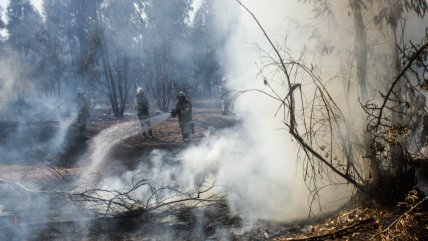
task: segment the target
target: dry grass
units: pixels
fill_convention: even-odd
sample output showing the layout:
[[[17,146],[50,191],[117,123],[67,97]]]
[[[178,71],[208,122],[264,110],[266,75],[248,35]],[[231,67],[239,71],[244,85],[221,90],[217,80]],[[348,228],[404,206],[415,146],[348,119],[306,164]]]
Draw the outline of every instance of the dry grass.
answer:
[[[278,241],[291,241],[314,240],[383,240],[387,241],[396,240],[428,240],[428,213],[424,209],[423,205],[428,198],[421,199],[418,195],[416,191],[411,191],[403,202],[401,202],[394,208],[380,207],[374,203],[368,208],[357,208],[340,212],[336,215],[318,223],[310,226],[303,232],[290,236],[279,237],[274,240]]]
[[[406,211],[397,218],[393,222],[383,229],[372,238],[374,238],[387,241],[392,240],[426,240],[428,237],[428,216],[426,210],[423,210],[423,204],[428,198],[426,197],[422,199],[418,196],[416,191],[412,190],[407,196],[404,202],[398,203],[398,208]]]

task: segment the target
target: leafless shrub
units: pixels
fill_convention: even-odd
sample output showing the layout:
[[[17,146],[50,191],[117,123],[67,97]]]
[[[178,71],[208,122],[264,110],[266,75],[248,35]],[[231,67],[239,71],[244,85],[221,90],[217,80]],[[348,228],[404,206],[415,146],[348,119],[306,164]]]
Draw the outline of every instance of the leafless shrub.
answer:
[[[355,148],[351,142],[351,137],[345,121],[344,115],[326,87],[326,83],[319,77],[316,67],[305,62],[305,51],[301,52],[297,57],[293,57],[293,53],[286,48],[273,42],[250,10],[238,0],[236,1],[252,16],[272,48],[273,53],[261,50],[262,54],[262,63],[260,75],[262,76],[266,90],[253,89],[242,91],[237,91],[236,97],[249,91],[262,93],[279,102],[277,114],[282,114],[282,120],[288,131],[300,147],[298,152],[303,168],[304,179],[312,195],[311,205],[318,199],[319,191],[326,187],[343,184],[352,184],[356,189],[365,190],[365,177],[363,171],[357,164],[355,160]],[[322,186],[322,180],[329,180],[329,183]],[[285,93],[281,93],[283,89],[286,89]]]
[[[133,180],[132,187],[128,189],[122,190],[92,189],[72,194],[70,198],[74,203],[81,204],[96,213],[108,216],[123,215],[128,215],[133,216],[151,212],[157,210],[162,210],[173,211],[181,207],[196,207],[224,200],[220,196],[212,191],[215,186],[215,184],[205,180],[202,181],[195,192],[182,192],[179,187],[173,186],[169,186],[157,187],[150,179],[142,179],[140,180]]]
[[[285,46],[273,42],[252,12],[238,0],[236,1],[251,15],[269,43],[273,53],[261,49],[262,57],[261,75],[266,86],[265,90],[254,89],[242,91],[237,91],[236,97],[249,91],[262,93],[279,102],[278,113],[283,114],[282,119],[288,131],[300,147],[298,154],[301,158],[304,172],[304,179],[312,195],[311,205],[318,198],[318,194],[322,188],[342,184],[350,184],[355,188],[363,193],[371,193],[373,181],[381,178],[386,165],[390,167],[395,165],[396,173],[401,177],[408,169],[404,165],[412,156],[409,149],[420,150],[426,143],[425,137],[428,129],[428,118],[423,121],[426,114],[425,105],[426,101],[424,95],[419,92],[427,88],[428,69],[426,63],[428,42],[426,37],[419,45],[411,43],[402,47],[402,57],[403,67],[385,93],[380,92],[380,104],[374,101],[363,104],[363,108],[367,115],[367,134],[362,142],[354,141],[355,137],[350,132],[349,123],[327,88],[326,83],[319,77],[317,68],[305,62],[305,50],[296,57]],[[392,145],[402,145],[406,147],[398,160],[391,158],[398,155],[391,154]],[[405,81],[406,91],[397,91],[399,81]],[[407,182],[406,177],[398,182]],[[328,180],[327,184],[323,184],[322,180]],[[365,155],[358,154],[366,152]]]

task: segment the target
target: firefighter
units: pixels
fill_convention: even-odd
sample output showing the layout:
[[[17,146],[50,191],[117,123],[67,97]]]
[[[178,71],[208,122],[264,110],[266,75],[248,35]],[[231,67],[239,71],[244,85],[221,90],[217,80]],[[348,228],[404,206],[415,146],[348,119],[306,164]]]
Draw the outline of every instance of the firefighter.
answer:
[[[178,119],[182,135],[183,141],[184,142],[189,142],[190,140],[190,134],[194,134],[194,125],[192,122],[192,105],[190,101],[188,99],[183,91],[179,91],[177,95],[177,101],[175,107],[170,112],[172,117],[174,117],[178,116]]]
[[[87,139],[86,138],[86,126],[87,120],[89,116],[89,108],[88,103],[84,95],[84,92],[82,88],[78,88],[77,90],[77,94],[75,98],[75,102],[77,113],[77,117],[76,122],[78,129],[78,139],[83,140]]]
[[[137,115],[139,119],[141,124],[141,128],[142,136],[146,138],[153,138],[150,119],[149,110],[149,103],[147,97],[145,96],[144,89],[140,87],[137,88],[136,101],[136,105]],[[148,134],[146,133],[146,129],[148,129]]]

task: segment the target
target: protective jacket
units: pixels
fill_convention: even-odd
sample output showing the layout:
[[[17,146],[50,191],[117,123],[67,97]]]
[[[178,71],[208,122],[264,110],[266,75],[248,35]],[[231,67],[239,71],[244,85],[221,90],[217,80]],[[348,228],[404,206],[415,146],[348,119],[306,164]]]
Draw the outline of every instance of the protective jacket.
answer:
[[[192,122],[192,104],[187,98],[183,97],[178,100],[178,101],[175,106],[175,107],[171,112],[172,117],[178,116],[179,122],[180,127],[184,143],[185,142],[189,142],[190,140],[190,135],[195,132],[194,128],[194,124]]]
[[[137,93],[136,96],[136,104],[137,114],[140,119],[143,118],[148,118],[149,116],[149,103],[147,97],[143,94],[145,93]]]
[[[178,116],[179,122],[181,124],[187,124],[191,122],[192,122],[192,105],[190,101],[186,98],[182,98],[184,99],[180,99],[176,104],[175,107],[171,113],[173,117]]]

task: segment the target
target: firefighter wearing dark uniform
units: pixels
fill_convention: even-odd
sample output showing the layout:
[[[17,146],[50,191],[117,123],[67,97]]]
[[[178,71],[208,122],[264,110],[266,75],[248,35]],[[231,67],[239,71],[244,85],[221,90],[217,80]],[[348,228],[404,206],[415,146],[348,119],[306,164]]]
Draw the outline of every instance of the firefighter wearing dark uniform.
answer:
[[[136,101],[136,105],[137,115],[140,121],[141,125],[141,129],[143,137],[148,138],[153,138],[150,119],[149,110],[149,103],[147,97],[145,96],[143,88],[139,87],[138,89],[137,87]],[[148,136],[146,132],[146,131],[148,128]]]
[[[175,106],[176,107],[171,110],[171,116],[173,117],[177,116],[178,118],[183,140],[185,142],[189,142],[190,140],[190,134],[194,133],[194,125],[192,122],[192,106],[191,102],[187,99],[185,93],[181,90],[177,95],[177,101]]]
[[[89,108],[88,103],[84,95],[84,93],[83,89],[79,88],[77,90],[77,94],[75,100],[75,101],[77,112],[76,124],[78,128],[78,138],[81,139],[85,139],[86,137],[85,132],[86,134],[86,127],[87,119],[89,116]]]

